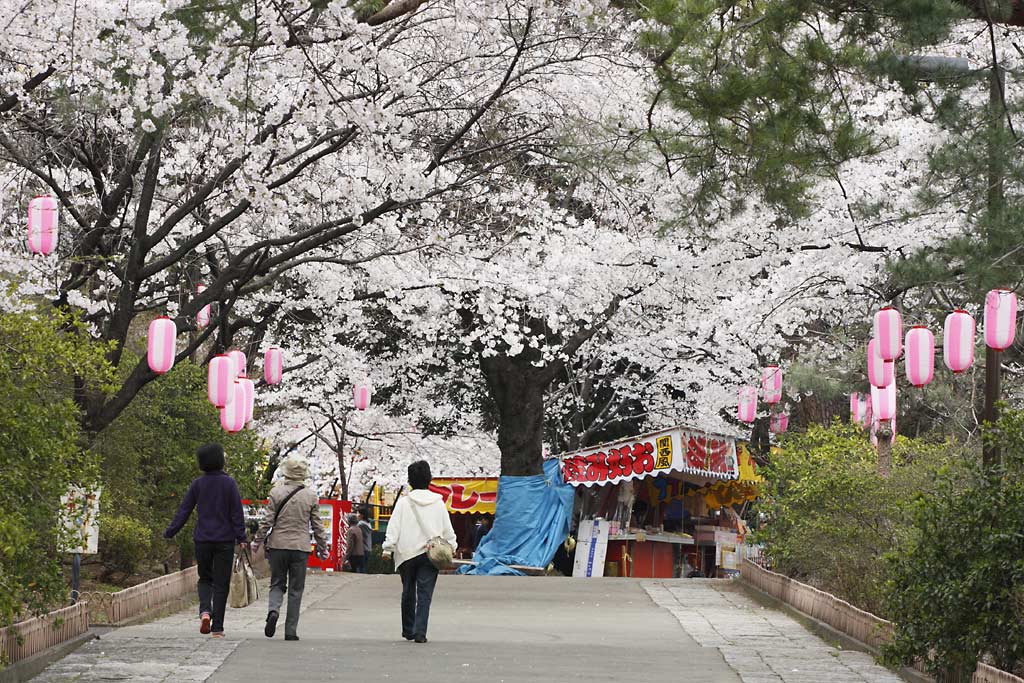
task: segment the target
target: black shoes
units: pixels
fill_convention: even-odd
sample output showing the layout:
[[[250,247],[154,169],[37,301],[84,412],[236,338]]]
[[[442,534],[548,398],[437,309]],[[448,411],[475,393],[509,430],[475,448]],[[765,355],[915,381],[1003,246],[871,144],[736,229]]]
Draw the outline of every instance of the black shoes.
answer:
[[[414,637],[414,642],[419,643],[428,643],[427,639],[425,635],[417,635],[415,636]]]
[[[286,641],[298,641],[300,640],[298,636],[296,635],[286,635],[285,638]]]
[[[266,637],[271,638],[275,636],[277,621],[280,614],[276,611],[270,611],[268,614],[264,632]]]
[[[405,640],[409,640],[410,641],[414,639],[414,635],[408,634],[404,634],[403,632],[402,636]]]

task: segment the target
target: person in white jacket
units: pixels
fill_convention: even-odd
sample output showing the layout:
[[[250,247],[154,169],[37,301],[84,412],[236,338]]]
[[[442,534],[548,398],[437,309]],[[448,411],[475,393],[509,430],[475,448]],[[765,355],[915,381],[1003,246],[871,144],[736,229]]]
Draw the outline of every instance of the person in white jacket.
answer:
[[[457,540],[447,509],[441,496],[428,490],[432,477],[429,464],[421,460],[411,464],[408,469],[410,493],[397,501],[388,524],[382,549],[386,557],[392,554],[403,584],[401,606],[403,638],[425,644],[430,606],[439,571],[434,567],[427,556],[426,545],[431,538],[440,536],[455,549]]]

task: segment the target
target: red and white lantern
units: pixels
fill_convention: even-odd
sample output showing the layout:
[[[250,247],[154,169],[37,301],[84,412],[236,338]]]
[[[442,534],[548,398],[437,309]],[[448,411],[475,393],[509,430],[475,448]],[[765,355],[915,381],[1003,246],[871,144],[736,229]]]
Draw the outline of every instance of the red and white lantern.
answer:
[[[208,397],[211,404],[218,408],[222,408],[229,404],[234,398],[234,384],[237,374],[232,357],[222,354],[214,357],[210,362],[208,368]]]
[[[240,350],[235,349],[228,352],[228,355],[232,358],[236,372],[237,377],[247,377],[247,359],[245,353]]]
[[[862,397],[859,393],[853,392],[850,398],[851,418],[851,422],[865,427],[868,426],[870,417],[870,401],[866,397]]]
[[[738,398],[738,418],[741,422],[748,423],[754,422],[757,410],[757,388],[750,386],[744,386],[739,389]]]
[[[765,403],[772,405],[780,402],[782,395],[782,370],[777,366],[768,366],[762,370],[762,386]]]
[[[915,326],[908,331],[906,338],[906,357],[905,362],[908,381],[917,388],[922,388],[932,381],[934,374],[934,334],[924,326]]]
[[[1013,291],[1004,289],[995,289],[987,293],[984,316],[984,333],[986,345],[995,350],[1005,350],[1013,344],[1016,329],[1017,301],[1016,295]]]
[[[52,253],[56,249],[58,234],[58,212],[57,201],[54,197],[48,195],[34,197],[29,203],[28,218],[28,248],[34,254],[46,256]]]
[[[244,427],[246,423],[246,403],[245,390],[240,380],[234,380],[231,387],[232,399],[228,402],[226,406],[220,409],[220,417],[222,428],[226,431],[232,433],[241,431]]]
[[[197,327],[201,329],[209,325],[211,317],[211,304],[205,304],[196,315]],[[197,295],[200,295],[207,289],[205,285],[199,284],[196,289]]]
[[[167,317],[159,317],[150,323],[148,334],[147,358],[150,369],[157,374],[165,374],[173,367],[176,353],[176,340],[177,332],[175,323]]]
[[[876,421],[881,420],[889,420],[895,417],[896,413],[896,384],[894,382],[884,388],[872,387],[871,398],[873,417]]]
[[[899,311],[889,306],[876,312],[874,317],[873,336],[877,346],[879,354],[884,361],[895,361],[902,354],[902,319]]]
[[[772,415],[770,423],[770,431],[777,434],[781,434],[787,432],[789,417],[787,413],[777,413]]]
[[[265,353],[264,364],[264,378],[268,385],[276,385],[281,383],[283,375],[283,354],[281,349],[277,347],[269,347]]]
[[[944,325],[943,354],[945,365],[956,374],[962,373],[972,366],[974,358],[975,336],[975,321],[971,315],[962,310],[955,310],[946,317]]]
[[[875,339],[871,339],[868,344],[867,354],[868,370],[868,377],[870,384],[874,387],[882,387],[890,385],[894,382],[894,366],[893,362],[884,360],[878,353],[878,345]]]
[[[879,421],[875,420],[871,424],[871,444],[877,448],[878,444],[877,431],[880,425]],[[896,439],[896,420],[894,418],[888,421],[891,429],[890,444],[894,444]]]
[[[372,391],[372,386],[367,382],[357,383],[354,387],[354,405],[357,410],[364,411],[368,409],[371,403]]]
[[[862,414],[861,426],[866,429],[870,427],[872,416],[872,405],[870,396],[866,396],[861,399],[860,403],[861,405],[860,410],[861,416]]]
[[[255,399],[255,384],[253,380],[244,377],[237,380],[242,386],[245,410],[245,423],[251,422],[253,418]]]

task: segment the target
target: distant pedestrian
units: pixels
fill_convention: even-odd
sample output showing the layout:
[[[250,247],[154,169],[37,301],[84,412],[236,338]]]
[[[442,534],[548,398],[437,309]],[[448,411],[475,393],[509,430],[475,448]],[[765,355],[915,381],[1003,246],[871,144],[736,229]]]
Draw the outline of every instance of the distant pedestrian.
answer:
[[[363,539],[364,555],[366,559],[363,566],[363,573],[367,573],[367,567],[368,561],[372,553],[373,546],[372,535],[372,527],[369,521],[369,514],[367,508],[360,508],[358,513],[359,517],[359,527],[363,535]]]
[[[300,456],[290,456],[281,465],[282,481],[272,489],[267,505],[264,509],[256,544],[263,542],[269,551],[271,578],[268,612],[265,628],[265,636],[274,637],[279,614],[286,591],[288,597],[287,614],[285,624],[285,641],[299,641],[297,629],[310,549],[310,530],[315,538],[317,556],[324,560],[328,555],[328,542],[319,517],[319,499],[315,491],[304,487],[309,474],[308,464]]]
[[[220,637],[224,637],[224,619],[230,581],[235,545],[245,546],[247,541],[240,494],[235,480],[224,472],[225,454],[221,445],[213,443],[201,446],[196,453],[198,467],[205,473],[191,483],[175,517],[163,534],[164,538],[171,539],[179,532],[195,508],[197,512],[197,520],[193,534],[198,572],[198,585],[200,620],[200,633]]]
[[[359,528],[357,515],[353,513],[347,516],[348,528],[346,534],[346,557],[353,573],[365,573],[365,566],[366,558],[364,546],[363,531]]]
[[[408,467],[408,480],[411,492],[397,501],[388,524],[383,550],[387,556],[394,554],[395,565],[401,575],[403,587],[401,605],[403,638],[425,644],[431,602],[439,571],[428,558],[426,546],[429,540],[441,536],[455,551],[457,539],[447,510],[441,495],[427,490],[432,478],[428,462],[418,460]]]
[[[475,553],[480,543],[489,530],[489,521],[485,518],[480,518],[477,522],[474,528],[472,538],[472,549]]]

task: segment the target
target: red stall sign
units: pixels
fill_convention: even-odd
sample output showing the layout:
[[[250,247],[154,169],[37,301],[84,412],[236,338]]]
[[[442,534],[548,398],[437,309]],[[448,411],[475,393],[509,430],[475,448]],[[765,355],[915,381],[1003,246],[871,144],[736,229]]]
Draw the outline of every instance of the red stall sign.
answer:
[[[738,475],[735,441],[728,437],[713,435],[700,431],[677,427],[568,454],[562,458],[563,475],[566,482],[575,486],[620,482],[677,471],[715,479],[735,479]]]

